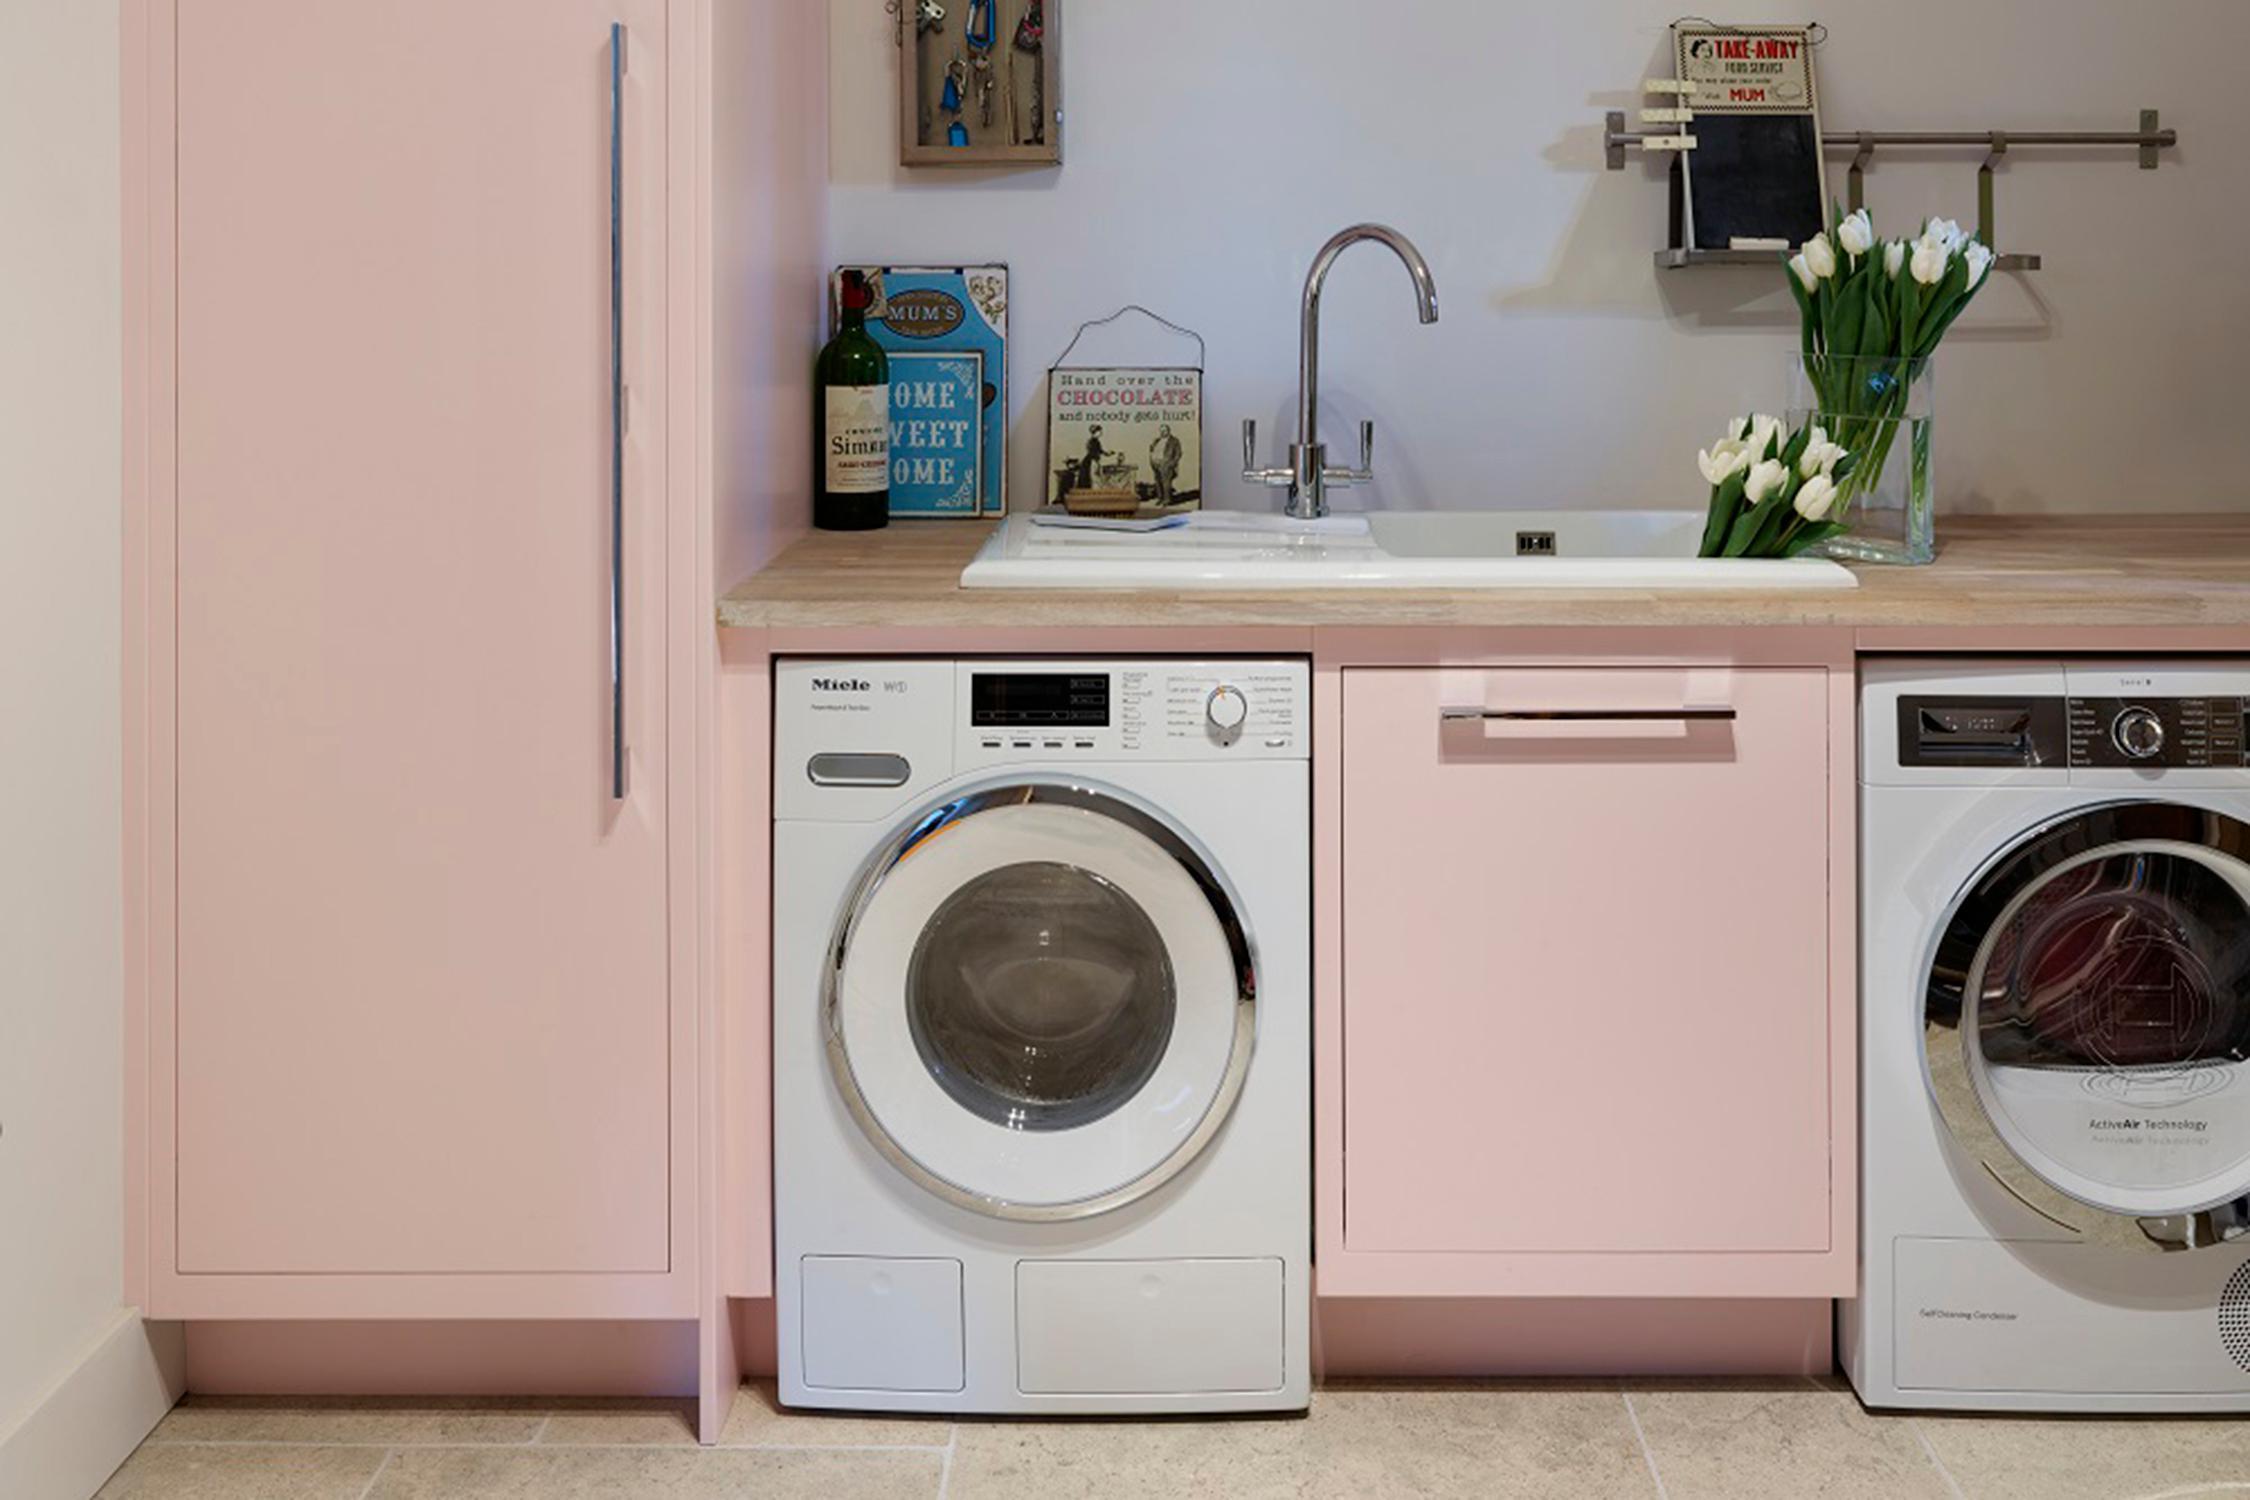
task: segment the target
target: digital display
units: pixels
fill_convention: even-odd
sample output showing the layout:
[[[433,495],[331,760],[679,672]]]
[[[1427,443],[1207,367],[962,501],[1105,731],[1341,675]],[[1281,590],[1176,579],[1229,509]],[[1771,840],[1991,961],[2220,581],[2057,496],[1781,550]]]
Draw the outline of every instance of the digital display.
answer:
[[[1900,701],[1899,752],[1901,766],[1941,767],[2006,766],[2029,767],[2064,764],[2069,752],[2063,702],[2055,699],[2011,700],[2007,699],[1906,697]]]
[[[977,728],[1106,728],[1110,722],[1110,677],[1106,674],[978,674],[971,676],[971,724]]]

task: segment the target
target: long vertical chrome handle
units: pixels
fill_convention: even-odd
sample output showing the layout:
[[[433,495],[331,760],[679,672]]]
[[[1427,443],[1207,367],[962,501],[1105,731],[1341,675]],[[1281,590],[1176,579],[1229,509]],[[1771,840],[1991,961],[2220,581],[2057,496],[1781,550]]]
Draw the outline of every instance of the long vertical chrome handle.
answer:
[[[625,551],[624,505],[625,497],[627,395],[625,377],[624,158],[624,77],[626,69],[627,30],[622,21],[612,24],[610,43],[610,286],[612,438],[611,449],[611,565],[610,588],[612,742],[612,800],[624,801],[629,791],[626,730],[625,603],[624,593]]]

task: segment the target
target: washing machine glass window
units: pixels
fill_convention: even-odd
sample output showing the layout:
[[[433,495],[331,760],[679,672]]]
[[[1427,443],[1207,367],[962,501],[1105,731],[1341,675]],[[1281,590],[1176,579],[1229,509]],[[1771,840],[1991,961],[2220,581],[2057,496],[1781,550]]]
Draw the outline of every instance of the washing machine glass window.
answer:
[[[2159,804],[2122,804],[2069,818],[2037,833],[1991,867],[1961,902],[1941,944],[1930,987],[1929,1050],[1932,1089],[1954,1132],[2006,1183],[2053,1217],[2082,1224],[2078,1206],[2138,1221],[2143,1239],[2177,1246],[2234,1237],[2250,1218],[2250,828],[2213,812]],[[2071,1206],[2051,1206],[2054,1191]]]
[[[951,1203],[999,1218],[1036,1221],[1087,1218],[1138,1200],[1189,1166],[1222,1127],[1244,1083],[1255,1038],[1256,966],[1249,935],[1222,874],[1179,830],[1133,799],[1106,787],[1026,779],[958,796],[911,819],[865,870],[831,945],[824,1000],[828,1052],[837,1093],[877,1151],[906,1176]]]
[[[1108,1116],[1141,1091],[1161,1061],[1175,1025],[1176,991],[1168,948],[1144,909],[1113,881],[1072,864],[1044,861],[1009,865],[980,874],[947,897],[925,927],[909,963],[906,1000],[909,1028],[926,1070],[956,1103],[994,1124],[1035,1131],[1071,1130]]]

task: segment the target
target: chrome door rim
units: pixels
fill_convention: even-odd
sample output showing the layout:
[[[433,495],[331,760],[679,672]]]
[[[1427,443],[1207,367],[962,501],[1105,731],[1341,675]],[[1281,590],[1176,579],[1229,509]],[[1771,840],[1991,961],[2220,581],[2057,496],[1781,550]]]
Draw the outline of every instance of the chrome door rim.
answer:
[[[1976,872],[1957,894],[1939,929],[1925,984],[1923,1052],[1928,1090],[1954,1144],[1972,1156],[1995,1181],[2041,1216],[2081,1235],[2167,1253],[2228,1243],[2214,1219],[2214,1210],[2250,1208],[2250,1193],[2232,1195],[2167,1214],[2134,1214],[2087,1200],[2053,1183],[2019,1158],[1990,1114],[1968,1050],[1975,1045],[1976,1002],[1996,934],[2029,897],[2063,872],[2129,845],[2161,844],[2227,857],[2250,867],[2250,826],[2216,810],[2169,802],[2125,801],[2087,806],[2060,814],[2020,834]],[[2134,1226],[2137,1234],[2117,1235],[2120,1226]]]
[[[1063,780],[1022,777],[955,796],[915,816],[875,854],[857,878],[836,925],[822,973],[823,1028],[831,1075],[848,1110],[868,1140],[895,1169],[940,1200],[984,1216],[1022,1223],[1074,1222],[1113,1212],[1156,1192],[1196,1162],[1232,1113],[1246,1081],[1256,1035],[1256,959],[1235,898],[1201,852],[1170,824],[1120,791]],[[1063,1203],[1021,1203],[967,1187],[929,1170],[895,1139],[876,1116],[856,1078],[841,1026],[842,981],[853,937],[886,874],[931,839],[997,807],[1052,806],[1085,810],[1111,819],[1148,839],[1181,867],[1209,903],[1231,957],[1235,978],[1234,1023],[1227,1061],[1218,1086],[1198,1123],[1167,1156],[1138,1176],[1105,1192]]]

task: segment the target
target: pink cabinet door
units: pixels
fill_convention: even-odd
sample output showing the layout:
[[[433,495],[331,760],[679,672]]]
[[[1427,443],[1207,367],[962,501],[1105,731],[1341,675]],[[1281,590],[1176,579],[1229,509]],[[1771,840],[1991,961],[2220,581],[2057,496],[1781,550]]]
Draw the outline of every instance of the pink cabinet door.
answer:
[[[395,0],[359,5],[288,0],[176,0],[177,277],[176,362],[176,1234],[177,1273],[663,1273],[671,1262],[666,810],[664,0]],[[624,109],[625,374],[633,396],[625,475],[622,666],[631,794],[612,794],[611,21],[632,26]]]
[[[1602,1258],[1643,1253],[1826,1252],[1831,1237],[1829,695],[1823,670],[1379,670],[1342,673],[1343,1246],[1353,1254],[1582,1257],[1575,1290],[1602,1292]]]

